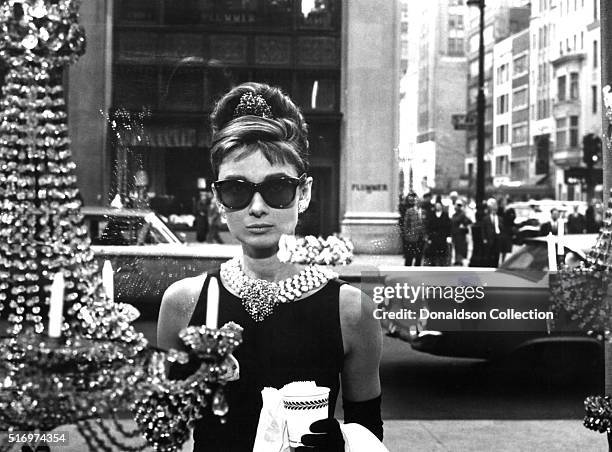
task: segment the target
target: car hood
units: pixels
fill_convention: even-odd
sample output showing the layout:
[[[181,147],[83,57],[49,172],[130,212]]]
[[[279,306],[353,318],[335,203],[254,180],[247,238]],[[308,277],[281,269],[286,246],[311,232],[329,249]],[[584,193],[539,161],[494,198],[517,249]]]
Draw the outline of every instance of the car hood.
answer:
[[[240,245],[202,244],[189,245],[187,244],[157,244],[153,245],[131,246],[106,246],[92,245],[91,247],[95,254],[101,256],[111,255],[132,256],[171,257],[217,258],[225,258],[229,259],[235,256],[240,255],[242,251]]]
[[[390,266],[381,266],[378,270],[381,275],[386,275],[388,281],[390,276],[394,279],[408,280],[419,284],[423,283],[448,286],[467,285],[478,285],[485,284],[490,287],[519,288],[523,289],[548,288],[548,276],[547,272],[529,271],[510,271],[501,269],[472,267],[412,267]]]

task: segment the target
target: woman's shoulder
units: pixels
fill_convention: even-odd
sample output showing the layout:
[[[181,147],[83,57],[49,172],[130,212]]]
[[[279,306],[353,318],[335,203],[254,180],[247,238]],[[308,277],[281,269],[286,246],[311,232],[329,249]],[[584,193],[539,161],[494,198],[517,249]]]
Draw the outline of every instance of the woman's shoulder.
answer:
[[[359,329],[365,322],[375,321],[374,312],[376,306],[370,297],[359,289],[347,283],[340,285],[339,296],[339,305],[341,321],[342,325],[346,327]]]

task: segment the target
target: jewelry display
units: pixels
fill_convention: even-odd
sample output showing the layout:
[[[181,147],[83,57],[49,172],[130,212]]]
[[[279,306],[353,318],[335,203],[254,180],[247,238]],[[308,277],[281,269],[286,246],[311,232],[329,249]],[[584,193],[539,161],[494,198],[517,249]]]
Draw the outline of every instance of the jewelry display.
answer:
[[[317,266],[308,266],[292,277],[276,282],[272,282],[247,276],[244,272],[241,260],[238,256],[220,265],[220,275],[227,283],[230,289],[240,296],[243,307],[256,322],[260,322],[273,313],[275,307],[281,303],[289,303],[299,300],[303,295],[324,285],[330,280],[338,277],[337,273],[325,268]]]
[[[103,278],[93,253],[81,209],[82,204],[71,154],[62,76],[69,65],[85,52],[85,34],[78,22],[79,0],[9,0],[0,3],[0,58],[8,68],[0,102],[0,274],[0,314],[8,323],[7,337],[0,339],[0,430],[7,432],[24,431],[49,431],[61,425],[76,424],[88,443],[98,449],[115,450],[125,443],[116,436],[135,437],[134,432],[104,429],[91,436],[93,421],[131,411],[143,441],[123,450],[141,450],[148,445],[158,451],[176,452],[189,437],[190,429],[208,408],[223,419],[229,409],[223,391],[226,382],[237,378],[237,364],[231,353],[241,342],[242,329],[237,325],[189,327],[179,332],[188,352],[163,352],[150,346],[144,336],[130,324],[139,316],[136,308],[113,302],[112,269],[107,265]],[[168,380],[167,367],[173,363],[183,364],[188,361],[196,364],[197,370],[184,380]]]

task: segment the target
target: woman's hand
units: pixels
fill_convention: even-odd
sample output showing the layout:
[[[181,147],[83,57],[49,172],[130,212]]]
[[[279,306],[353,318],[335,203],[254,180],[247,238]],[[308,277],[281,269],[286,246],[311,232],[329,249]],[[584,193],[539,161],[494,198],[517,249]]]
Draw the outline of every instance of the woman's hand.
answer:
[[[335,418],[327,418],[312,423],[310,427],[311,434],[306,434],[301,437],[301,441],[304,447],[298,447],[295,452],[344,452],[345,446],[344,440],[339,423]]]

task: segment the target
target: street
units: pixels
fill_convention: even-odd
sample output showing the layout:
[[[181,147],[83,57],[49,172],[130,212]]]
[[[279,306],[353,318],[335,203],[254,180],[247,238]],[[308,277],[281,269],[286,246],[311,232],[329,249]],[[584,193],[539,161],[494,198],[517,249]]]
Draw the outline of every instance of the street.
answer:
[[[537,352],[521,353],[493,363],[477,360],[434,356],[412,350],[409,344],[393,338],[384,337],[383,354],[380,371],[383,394],[383,420],[390,420],[543,420],[547,419],[572,420],[580,423],[583,416],[583,401],[586,396],[602,393],[604,380],[602,358],[578,349],[565,358],[575,364],[563,370],[552,369],[545,365],[539,366],[533,363],[539,359]],[[137,322],[137,327],[151,342],[155,343],[155,322]],[[338,403],[336,413],[341,418],[341,403]]]
[[[583,401],[586,396],[603,392],[604,375],[600,361],[598,368],[595,359],[584,354],[572,355],[580,369],[577,373],[569,367],[564,373],[552,369],[549,374],[544,366],[535,371],[533,365],[534,352],[518,355],[493,363],[477,360],[440,357],[414,351],[408,344],[396,339],[385,337],[381,376],[383,391],[383,419],[426,420],[459,420],[488,419],[511,420],[574,419],[579,423],[583,416]]]

